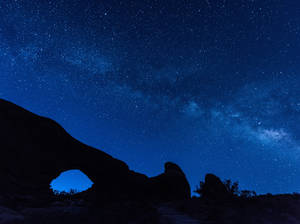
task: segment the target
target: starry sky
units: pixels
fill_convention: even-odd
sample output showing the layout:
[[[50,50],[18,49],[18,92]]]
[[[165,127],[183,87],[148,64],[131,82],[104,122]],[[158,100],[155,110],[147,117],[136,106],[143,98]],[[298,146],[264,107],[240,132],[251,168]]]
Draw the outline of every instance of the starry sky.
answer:
[[[262,193],[300,192],[300,68],[300,2],[296,0],[284,1],[278,0],[111,0],[9,0],[0,2],[0,96],[40,115],[52,118],[63,126],[71,135],[85,143],[102,150],[127,163],[131,169],[152,176],[162,173],[164,161],[173,161],[182,167],[193,190],[206,173],[214,173],[222,179],[231,179],[239,182],[240,187]],[[77,171],[72,171],[56,187],[61,190],[68,188],[70,184],[79,190],[89,184]]]

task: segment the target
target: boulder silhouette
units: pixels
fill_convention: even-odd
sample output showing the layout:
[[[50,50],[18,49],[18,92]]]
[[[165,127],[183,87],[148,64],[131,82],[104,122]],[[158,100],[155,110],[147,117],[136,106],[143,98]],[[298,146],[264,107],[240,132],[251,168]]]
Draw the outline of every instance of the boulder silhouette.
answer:
[[[221,181],[219,177],[218,177],[213,174],[207,174],[205,177],[205,181],[203,185],[201,190],[201,194],[203,198],[219,200],[225,199],[229,197],[230,195],[230,194],[227,189],[223,182]]]
[[[191,193],[190,186],[185,176],[185,175],[179,166],[171,162],[167,162],[166,164],[165,162],[165,169],[164,173],[158,176],[150,178],[152,189],[154,189],[154,194],[158,192],[161,193],[159,197],[163,200],[169,201],[172,200],[180,200],[184,199],[189,198]]]
[[[127,164],[99,150],[84,144],[75,139],[70,135],[58,124],[52,120],[34,114],[12,103],[0,99],[0,120],[1,124],[0,131],[0,176],[1,180],[0,189],[0,195],[8,194],[45,195],[50,193],[50,182],[62,172],[72,169],[78,169],[85,173],[94,183],[91,192],[99,197],[108,199],[121,198],[159,198],[171,200],[177,198],[185,198],[190,197],[189,186],[180,168],[176,164],[167,163],[166,168],[164,173],[154,178],[149,178],[142,174],[129,170]],[[172,191],[172,195],[162,197],[165,193],[167,194]],[[176,187],[172,185],[176,183]]]

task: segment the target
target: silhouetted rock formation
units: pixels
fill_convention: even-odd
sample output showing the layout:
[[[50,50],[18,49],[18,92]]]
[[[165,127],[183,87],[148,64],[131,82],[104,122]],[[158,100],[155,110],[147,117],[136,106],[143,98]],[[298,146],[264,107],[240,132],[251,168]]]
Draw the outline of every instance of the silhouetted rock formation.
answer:
[[[0,189],[0,195],[8,194],[39,195],[46,195],[50,193],[49,186],[50,182],[62,172],[71,169],[78,169],[84,172],[94,183],[91,192],[104,199],[123,198],[149,198],[167,200],[190,197],[190,190],[189,185],[182,171],[177,165],[170,163],[166,164],[164,173],[154,178],[148,178],[147,176],[130,171],[126,164],[97,149],[88,146],[78,141],[68,134],[62,127],[52,120],[38,116],[24,109],[4,100],[0,100],[0,137],[1,151],[0,160],[0,176],[1,180]]]
[[[178,200],[185,199],[190,197],[190,188],[189,184],[186,179],[185,175],[179,166],[173,163],[169,162],[168,161],[165,165],[165,169],[164,173],[158,176],[151,178],[150,179],[152,183],[152,188],[154,189],[154,193],[159,192],[161,193],[160,198],[167,201],[174,200]]]
[[[203,185],[201,190],[201,194],[203,198],[221,200],[229,197],[230,194],[227,189],[223,182],[221,181],[219,177],[218,177],[213,174],[207,174],[205,177],[205,181]]]

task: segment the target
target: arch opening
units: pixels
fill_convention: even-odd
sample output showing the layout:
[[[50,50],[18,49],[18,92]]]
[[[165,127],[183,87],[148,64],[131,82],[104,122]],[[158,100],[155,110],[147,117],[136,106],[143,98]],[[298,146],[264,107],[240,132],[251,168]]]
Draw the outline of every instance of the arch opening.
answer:
[[[90,188],[93,184],[93,183],[89,178],[89,177],[79,170],[70,170],[63,172],[56,178],[52,180],[50,184],[50,188],[54,191],[61,192],[72,192],[70,191],[80,192],[84,191]]]

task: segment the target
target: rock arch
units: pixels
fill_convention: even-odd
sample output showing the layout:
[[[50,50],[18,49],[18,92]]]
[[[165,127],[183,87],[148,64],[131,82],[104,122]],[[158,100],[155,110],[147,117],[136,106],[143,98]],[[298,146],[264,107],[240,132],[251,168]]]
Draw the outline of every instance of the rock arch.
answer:
[[[176,198],[185,198],[190,196],[189,185],[182,171],[178,172],[166,172],[156,178],[149,178],[144,175],[130,171],[128,167],[124,162],[120,161],[101,151],[86,145],[73,138],[58,124],[50,119],[38,116],[14,104],[4,100],[0,100],[0,142],[1,146],[0,165],[0,176],[1,180],[0,193],[8,193],[34,194],[36,195],[49,193],[49,184],[61,173],[67,170],[76,169],[80,170],[86,174],[94,183],[93,190],[98,195],[104,196],[109,199],[114,198],[122,198],[126,197],[135,198],[143,197],[160,198],[167,188],[175,185],[183,188],[172,192],[177,192]],[[166,197],[166,199],[171,200],[172,196]],[[175,166],[171,165],[173,171]],[[170,169],[170,164],[166,170]],[[161,186],[165,190],[160,190]]]

